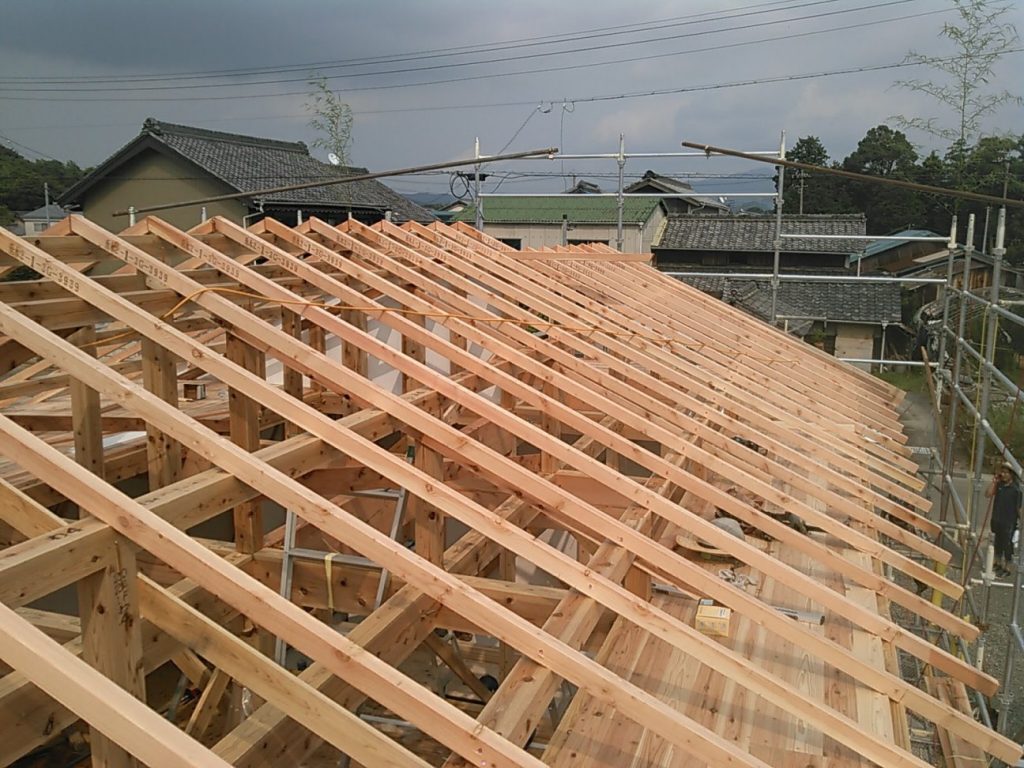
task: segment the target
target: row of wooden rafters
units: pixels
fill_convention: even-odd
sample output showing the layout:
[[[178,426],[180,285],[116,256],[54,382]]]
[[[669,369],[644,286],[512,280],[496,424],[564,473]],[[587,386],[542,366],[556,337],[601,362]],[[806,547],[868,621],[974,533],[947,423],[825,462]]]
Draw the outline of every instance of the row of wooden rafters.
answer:
[[[487,509],[381,448],[344,421],[338,423],[188,334],[32,244],[0,235],[0,249],[143,338],[145,342],[196,367],[477,532],[476,547],[488,540],[553,574],[579,593],[712,666],[882,765],[919,764],[912,757],[806,697],[621,587],[621,569],[633,565],[650,577],[713,596],[781,637],[1005,760],[1020,750],[969,718],[804,628],[650,539],[654,520],[674,523],[952,676],[991,694],[995,681],[874,613],[689,513],[667,497],[677,488],[692,502],[714,505],[958,636],[973,639],[977,629],[809,537],[802,536],[703,478],[718,476],[955,598],[960,587],[878,540],[879,533],[942,563],[949,556],[889,518],[934,534],[894,416],[892,390],[641,265],[621,262],[593,248],[587,261],[521,261],[487,237],[466,228],[348,224],[333,229],[314,219],[293,230],[268,219],[247,231],[219,218],[188,234],[150,218],[118,238],[71,216],[63,239],[104,261],[114,257],[145,276],[151,288],[191,299],[184,310],[209,314],[241,342],[393,422],[439,458],[464,466],[514,495],[496,509]],[[374,560],[416,589],[404,599],[435,601],[496,635],[544,670],[587,690],[686,750],[712,755],[717,764],[760,765],[759,761],[466,586],[431,530],[413,554],[254,454],[206,430],[171,405],[8,305],[0,306],[0,331],[71,377],[141,417],[155,432],[203,456],[221,470]],[[131,500],[5,417],[0,420],[2,451],[103,521],[69,527],[28,504],[31,534],[60,531],[9,549],[8,562],[28,573],[69,544],[111,529],[151,553],[469,760],[533,765],[536,760],[501,736],[506,726],[480,729],[462,713],[428,696],[348,638],[331,632],[182,533],[186,517],[162,516],[141,500]],[[219,658],[276,706],[310,707],[314,689],[275,672],[165,590],[143,581],[142,602],[177,618],[179,640]],[[407,395],[389,393],[295,337],[300,324],[267,321],[258,310],[273,304],[403,373]],[[520,526],[527,509],[625,557],[607,575],[588,568],[538,542]],[[491,422],[543,455],[539,474],[461,433],[415,397],[436,397],[435,406]],[[303,721],[313,731],[343,734],[344,749],[365,764],[405,764],[413,758],[334,705],[332,727]],[[579,473],[636,511],[617,520],[552,482],[562,468]],[[201,762],[209,754],[185,750],[180,735],[139,721],[137,732],[112,733],[148,764],[171,743]],[[361,322],[350,322],[248,265],[264,259],[322,297],[361,309]],[[192,279],[189,271],[210,266],[253,297],[250,309]],[[652,472],[652,482],[629,479],[594,457],[608,449]],[[83,665],[48,657],[42,665],[64,682],[86,679]],[[364,330],[367,318],[401,333],[404,348],[397,351]],[[507,401],[539,413],[537,426],[481,393],[493,385]],[[136,244],[155,241],[186,257],[172,268]],[[8,654],[25,627],[7,610]],[[452,375],[442,375],[426,365],[428,352],[450,361]],[[543,338],[522,324],[552,322]],[[637,445],[636,438],[662,445],[661,456]],[[732,439],[735,435],[765,448],[767,457]],[[522,322],[496,325],[482,320],[488,315]],[[25,657],[8,662],[27,673]],[[573,447],[559,433],[581,435]],[[418,315],[389,312],[394,303]],[[97,408],[91,430],[102,432]],[[113,711],[99,729],[118,720]]]

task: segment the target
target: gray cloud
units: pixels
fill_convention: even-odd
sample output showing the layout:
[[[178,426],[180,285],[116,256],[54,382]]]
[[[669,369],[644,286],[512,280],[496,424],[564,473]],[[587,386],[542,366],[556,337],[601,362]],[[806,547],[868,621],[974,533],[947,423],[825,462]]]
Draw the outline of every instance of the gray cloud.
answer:
[[[378,169],[442,161],[470,154],[477,135],[485,152],[496,152],[523,126],[511,149],[558,145],[571,153],[614,152],[619,132],[625,133],[629,151],[675,152],[684,138],[749,149],[773,149],[785,128],[791,145],[800,135],[817,134],[836,158],[848,154],[865,131],[896,113],[940,114],[926,98],[890,87],[902,72],[895,70],[615,100],[586,100],[644,91],[701,88],[749,80],[889,64],[901,60],[910,45],[926,52],[945,53],[937,34],[951,15],[931,13],[947,6],[934,0],[916,0],[847,13],[836,12],[880,4],[878,0],[759,2],[740,0],[600,2],[416,2],[409,0],[274,3],[263,0],[179,0],[175,2],[7,0],[0,35],[0,88],[16,87],[6,77],[110,77],[309,64],[453,48],[711,13],[745,14],[731,21],[664,25],[630,36],[589,37],[582,33],[557,48],[580,48],[572,54],[473,64],[469,61],[536,54],[551,48],[531,47],[462,56],[375,64],[356,69],[322,69],[356,112],[354,161]],[[0,111],[0,134],[48,155],[89,165],[98,163],[134,136],[145,117],[290,140],[313,138],[304,106],[308,69],[254,76],[253,80],[300,80],[250,85],[236,77],[227,88],[209,89],[58,93],[41,89],[68,86],[39,84],[31,92],[0,91]],[[578,161],[517,164],[516,171],[612,171],[612,167]],[[1021,130],[1024,109],[1006,109],[986,126],[991,131]],[[653,165],[672,173],[691,169],[680,160],[630,162],[633,174]],[[562,180],[509,182],[502,191],[561,188]],[[395,181],[395,187],[409,190],[445,187],[443,178]],[[873,25],[781,40],[755,41],[866,22]],[[1003,79],[1012,89],[1019,53],[1004,61]],[[777,19],[788,23],[713,34],[721,26],[752,25]],[[1011,20],[1024,30],[1024,12],[1016,5]],[[416,68],[421,70],[371,76],[367,71]],[[597,46],[639,40],[648,42],[611,48]],[[689,35],[655,43],[650,38]],[[805,21],[795,17],[834,13]],[[454,64],[458,66],[426,70],[421,67]],[[459,80],[427,86],[431,80]]]

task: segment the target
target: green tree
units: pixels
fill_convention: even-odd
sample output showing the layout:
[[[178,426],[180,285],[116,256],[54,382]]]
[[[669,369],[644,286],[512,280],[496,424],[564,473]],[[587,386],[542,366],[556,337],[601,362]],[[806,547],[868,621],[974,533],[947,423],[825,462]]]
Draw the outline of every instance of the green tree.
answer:
[[[313,116],[308,124],[319,133],[312,143],[314,147],[324,149],[337,160],[337,164],[346,170],[351,166],[350,155],[354,117],[350,106],[344,102],[328,87],[326,78],[321,76],[308,82],[313,89],[305,106]],[[342,199],[347,203],[351,202],[349,184],[340,184]]]
[[[917,152],[904,134],[885,125],[879,125],[869,130],[853,152],[842,162],[842,169],[878,177],[906,180],[914,180],[918,175]],[[847,187],[853,209],[863,211],[867,218],[868,234],[886,234],[918,225],[924,215],[924,205],[919,196],[911,191],[868,182],[851,181]]]
[[[962,172],[965,188],[982,193],[1002,197],[1005,189],[1008,197],[1018,199],[1024,196],[1024,134],[1015,136],[991,137],[982,138],[964,154]],[[976,217],[976,246],[989,250],[993,245],[997,212],[996,207],[988,208],[981,203],[966,202],[961,205],[960,215],[966,225],[967,214],[974,213]],[[1019,207],[1007,208],[1006,245],[1008,259],[1019,265],[1024,260],[1024,212]],[[981,242],[985,232],[984,221],[990,217],[986,243]]]
[[[33,210],[42,206],[45,201],[44,185],[49,184],[51,201],[83,177],[85,173],[76,163],[53,160],[42,160],[30,161],[11,149],[0,146],[0,224],[13,222],[14,212]]]
[[[786,174],[785,211],[790,214],[802,212],[808,214],[848,213],[854,209],[848,193],[848,183],[844,179],[821,173],[797,171],[790,170]],[[787,154],[787,159],[821,167],[839,167],[837,163],[830,161],[829,154],[819,138],[815,136],[807,136],[799,139]]]
[[[341,166],[350,166],[350,153],[354,118],[350,106],[329,89],[326,79],[322,76],[308,82],[313,89],[305,106],[313,116],[308,124],[321,134],[312,142],[313,146],[323,149],[337,157]]]
[[[951,56],[929,56],[911,50],[904,61],[926,67],[933,73],[931,78],[897,81],[897,85],[929,96],[947,113],[945,117],[897,117],[898,124],[903,128],[919,130],[950,143],[954,185],[959,189],[967,189],[966,165],[969,148],[979,135],[984,119],[1007,103],[1020,103],[1020,98],[1006,90],[993,90],[991,86],[995,78],[995,67],[1001,58],[1015,49],[1020,38],[1015,26],[1002,20],[1013,7],[1012,3],[983,0],[951,0],[958,17],[955,22],[945,24],[940,34],[954,45],[955,54]]]

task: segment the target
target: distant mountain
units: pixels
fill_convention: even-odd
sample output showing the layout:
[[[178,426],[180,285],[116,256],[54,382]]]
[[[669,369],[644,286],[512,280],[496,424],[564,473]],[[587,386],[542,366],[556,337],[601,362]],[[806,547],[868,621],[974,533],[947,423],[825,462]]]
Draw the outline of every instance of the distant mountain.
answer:
[[[439,193],[422,192],[402,195],[407,199],[425,208],[434,209],[443,207],[455,201],[455,198],[447,192]]]

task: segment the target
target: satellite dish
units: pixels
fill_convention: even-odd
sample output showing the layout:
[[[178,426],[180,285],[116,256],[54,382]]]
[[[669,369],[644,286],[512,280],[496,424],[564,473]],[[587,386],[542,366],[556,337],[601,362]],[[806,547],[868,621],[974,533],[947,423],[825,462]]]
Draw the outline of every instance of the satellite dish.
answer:
[[[340,158],[333,152],[328,154],[328,160],[331,164],[336,166],[340,165]]]

